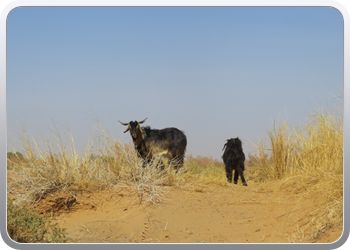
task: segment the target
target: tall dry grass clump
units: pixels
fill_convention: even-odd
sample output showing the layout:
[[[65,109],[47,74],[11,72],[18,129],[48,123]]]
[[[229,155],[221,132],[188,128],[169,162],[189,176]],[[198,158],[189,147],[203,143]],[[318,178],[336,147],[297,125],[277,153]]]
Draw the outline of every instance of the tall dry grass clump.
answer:
[[[343,174],[343,119],[341,115],[335,116],[329,113],[320,112],[310,116],[310,120],[303,129],[297,127],[289,128],[288,121],[281,123],[274,122],[272,130],[268,132],[268,142],[260,142],[260,144],[254,145],[258,150],[256,155],[253,156],[254,160],[254,165],[260,171],[258,175],[261,181],[269,179],[279,179],[283,177],[301,174],[318,174],[322,172],[330,172],[334,174]]]
[[[92,159],[91,154],[91,146],[86,147],[85,154],[81,156],[77,154],[74,144],[73,136],[69,135],[69,142],[67,147],[59,137],[55,145],[56,151],[52,150],[53,146],[49,144],[44,148],[39,146],[34,139],[30,142],[24,130],[23,135],[25,145],[23,152],[23,159],[20,161],[12,162],[12,166],[8,173],[8,194],[14,198],[14,203],[17,204],[36,202],[40,200],[48,194],[60,190],[65,191],[77,189],[86,189],[86,190],[99,188],[113,184],[115,178],[107,163],[101,158]]]
[[[195,185],[199,182],[206,183],[211,180],[215,182],[221,182],[225,183],[223,169],[219,163],[207,158],[190,157],[176,174],[173,167],[166,165],[165,171],[160,171],[158,164],[160,159],[156,159],[143,169],[143,161],[138,156],[132,144],[126,144],[112,138],[100,125],[96,130],[96,137],[94,143],[89,142],[83,154],[78,154],[75,148],[74,139],[70,132],[65,143],[57,131],[55,142],[48,142],[46,146],[40,146],[34,139],[29,140],[26,132],[23,130],[24,147],[21,153],[15,151],[8,155],[8,195],[15,205],[26,204],[35,204],[51,193],[61,191],[75,195],[76,192],[124,188],[132,189],[137,194],[141,203],[160,203],[166,197],[166,187],[170,186],[184,188],[190,185]]]
[[[319,204],[318,208],[309,214],[311,220],[304,225],[301,231],[308,231],[308,240],[315,239],[321,235],[328,229],[334,226],[342,224],[343,218],[343,116],[320,111],[321,112],[310,115],[310,119],[303,128],[297,127],[290,128],[287,122],[282,122],[274,123],[272,130],[268,132],[268,142],[262,142],[255,146],[258,150],[254,158],[251,170],[256,172],[255,176],[257,180],[263,182],[269,180],[281,180],[282,186],[292,182],[295,189],[300,188],[304,191],[300,194],[300,203],[311,197],[317,197]]]

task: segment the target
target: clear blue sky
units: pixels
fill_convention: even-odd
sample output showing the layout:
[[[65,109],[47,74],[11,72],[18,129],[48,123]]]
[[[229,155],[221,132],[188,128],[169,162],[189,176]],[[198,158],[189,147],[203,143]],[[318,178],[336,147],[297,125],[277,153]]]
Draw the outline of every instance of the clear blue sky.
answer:
[[[77,149],[82,153],[89,139],[94,139],[94,127],[98,120],[114,139],[126,142],[131,142],[130,134],[123,134],[125,127],[119,124],[118,120],[126,122],[148,118],[145,124],[155,128],[176,127],[184,131],[188,139],[187,154],[220,158],[225,139],[238,136],[243,140],[245,153],[255,150],[246,143],[255,142],[271,128],[274,119],[288,118],[292,125],[303,124],[307,115],[321,107],[331,106],[336,102],[335,97],[343,94],[343,18],[335,8],[320,7],[128,7],[22,7],[13,10],[7,18],[7,103],[8,149],[14,147],[19,151],[23,145],[19,133],[21,123],[25,128],[29,137],[44,145],[47,139],[52,139],[52,119],[60,130],[69,127],[74,137]]]

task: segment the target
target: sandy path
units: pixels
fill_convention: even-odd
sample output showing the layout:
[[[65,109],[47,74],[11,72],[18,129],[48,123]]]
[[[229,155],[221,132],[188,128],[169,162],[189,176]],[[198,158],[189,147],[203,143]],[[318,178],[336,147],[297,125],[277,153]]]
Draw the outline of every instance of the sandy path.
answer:
[[[155,205],[140,205],[136,195],[125,191],[115,192],[102,192],[88,195],[80,198],[78,207],[82,207],[86,209],[76,209],[67,213],[61,213],[57,218],[60,225],[67,229],[68,236],[72,238],[77,242],[115,243],[119,242],[128,243],[142,242],[153,243],[247,243],[251,242],[258,243],[289,243],[301,237],[296,232],[298,228],[305,220],[308,210],[315,206],[317,202],[311,199],[301,205],[296,194],[288,191],[267,191],[262,188],[257,188],[252,185],[247,187],[231,185],[225,187],[213,185],[209,185],[199,190],[183,190],[170,187],[167,188],[166,200],[161,204]],[[322,242],[332,242],[337,240],[342,232],[342,227],[330,231],[317,241]]]

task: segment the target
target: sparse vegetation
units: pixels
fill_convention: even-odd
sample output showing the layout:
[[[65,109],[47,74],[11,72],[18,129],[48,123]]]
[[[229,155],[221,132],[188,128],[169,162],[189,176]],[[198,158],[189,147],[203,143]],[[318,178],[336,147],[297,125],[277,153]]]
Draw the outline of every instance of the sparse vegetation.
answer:
[[[22,152],[8,153],[8,195],[12,200],[8,205],[8,230],[11,237],[18,242],[45,242],[47,233],[44,219],[30,210],[17,208],[37,203],[48,195],[57,191],[69,192],[74,194],[79,191],[86,192],[91,192],[119,187],[127,188],[137,193],[139,203],[156,204],[161,203],[166,199],[167,187],[195,190],[202,190],[203,185],[214,183],[223,186],[227,186],[223,162],[211,158],[187,156],[184,166],[176,174],[174,169],[168,166],[162,172],[157,166],[157,159],[144,169],[142,161],[138,158],[132,145],[119,142],[112,139],[101,127],[97,132],[97,141],[93,146],[98,149],[92,150],[91,143],[87,146],[84,155],[77,154],[74,145],[73,135],[69,135],[69,146],[64,145],[59,136],[55,146],[57,150],[52,150],[52,146],[40,147],[34,140],[30,142],[24,131],[25,147]],[[307,220],[291,237],[291,242],[310,242],[323,234],[326,230],[342,223],[343,215],[343,121],[342,116],[337,116],[327,113],[320,112],[311,116],[309,121],[304,128],[295,127],[291,128],[287,122],[275,123],[268,135],[269,140],[256,145],[257,153],[248,155],[247,179],[257,184],[275,180],[279,180],[279,189],[283,190],[283,186],[297,180],[295,188],[303,186],[300,198],[299,205],[306,198],[317,195],[320,203],[315,210],[309,213]],[[60,229],[51,227],[51,242],[65,241],[64,233]]]
[[[49,219],[45,216],[40,214],[35,208],[22,206],[16,206],[11,202],[7,202],[7,231],[12,240],[21,243],[64,243],[68,241],[68,239],[65,233],[65,229],[60,228],[56,223],[51,223]]]

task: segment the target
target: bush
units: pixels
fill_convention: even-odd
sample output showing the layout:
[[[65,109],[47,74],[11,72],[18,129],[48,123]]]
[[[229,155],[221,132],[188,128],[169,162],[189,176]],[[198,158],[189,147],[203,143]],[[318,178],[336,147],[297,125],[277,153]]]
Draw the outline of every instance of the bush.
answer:
[[[14,205],[10,202],[8,202],[7,211],[7,229],[9,237],[13,240],[20,243],[64,243],[68,240],[65,234],[65,229],[59,228],[57,224],[50,224],[48,220],[44,215],[40,215],[36,209],[28,207],[21,207]]]

